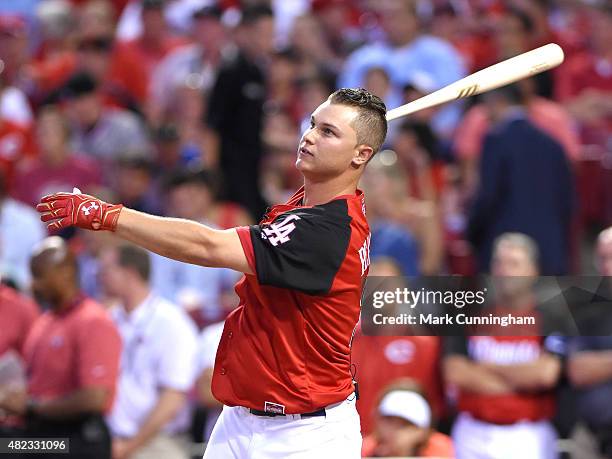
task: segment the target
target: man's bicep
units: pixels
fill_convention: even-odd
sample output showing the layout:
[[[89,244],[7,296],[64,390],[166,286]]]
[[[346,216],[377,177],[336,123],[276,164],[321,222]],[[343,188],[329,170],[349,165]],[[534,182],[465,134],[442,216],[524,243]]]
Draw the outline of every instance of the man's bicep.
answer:
[[[213,253],[211,254],[212,266],[229,268],[247,274],[253,274],[254,272],[249,263],[236,229],[220,230],[215,231],[214,240],[211,250]]]

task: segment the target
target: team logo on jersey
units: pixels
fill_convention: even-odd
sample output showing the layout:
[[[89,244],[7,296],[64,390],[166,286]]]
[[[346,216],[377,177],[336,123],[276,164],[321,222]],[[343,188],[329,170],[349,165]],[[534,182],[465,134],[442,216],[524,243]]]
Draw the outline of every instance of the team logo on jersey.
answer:
[[[87,216],[90,215],[91,212],[96,210],[100,207],[94,202],[92,202],[89,207],[85,207],[85,205],[82,209],[83,213]]]
[[[359,255],[361,263],[362,269],[361,275],[363,276],[370,264],[370,245],[371,233],[369,233],[361,248],[359,250]]]
[[[285,413],[285,405],[267,401],[265,401],[264,410],[265,412],[284,415]]]
[[[287,242],[290,240],[289,235],[296,229],[296,225],[292,222],[300,219],[299,215],[291,214],[281,222],[274,223],[262,229],[262,233],[261,234],[262,238],[267,239],[274,247]]]

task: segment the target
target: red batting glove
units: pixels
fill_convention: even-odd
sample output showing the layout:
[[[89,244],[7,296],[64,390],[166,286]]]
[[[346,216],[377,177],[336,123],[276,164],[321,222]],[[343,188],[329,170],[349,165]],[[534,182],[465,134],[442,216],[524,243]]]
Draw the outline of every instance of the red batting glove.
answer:
[[[57,230],[72,226],[92,230],[104,230],[115,231],[120,212],[123,207],[121,204],[115,205],[109,204],[89,195],[78,193],[71,193],[62,192],[44,196],[39,204],[37,205],[36,210],[41,213],[41,220],[44,222],[52,221],[47,225],[49,229]]]

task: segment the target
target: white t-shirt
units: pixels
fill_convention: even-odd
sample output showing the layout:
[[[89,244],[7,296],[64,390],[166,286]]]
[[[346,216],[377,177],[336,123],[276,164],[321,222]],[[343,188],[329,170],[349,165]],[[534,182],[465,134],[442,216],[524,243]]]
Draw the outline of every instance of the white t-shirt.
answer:
[[[116,397],[112,410],[107,419],[111,431],[114,436],[129,437],[135,436],[157,402],[160,388],[167,388],[188,392],[193,386],[195,379],[197,340],[196,327],[183,310],[158,296],[151,294],[130,315],[121,307],[114,308],[111,313],[121,335],[123,343],[120,371]],[[165,426],[164,431],[171,434],[184,431],[188,428],[190,420],[188,411],[183,410],[177,417]]]

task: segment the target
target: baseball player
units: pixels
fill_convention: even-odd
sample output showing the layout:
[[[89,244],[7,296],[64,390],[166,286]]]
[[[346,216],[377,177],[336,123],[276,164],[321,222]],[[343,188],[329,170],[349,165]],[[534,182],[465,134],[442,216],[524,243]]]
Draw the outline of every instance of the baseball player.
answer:
[[[212,383],[213,395],[226,405],[213,431],[205,453],[205,458],[303,458],[322,457],[359,458],[361,448],[360,422],[355,406],[356,393],[350,370],[350,342],[359,317],[362,286],[368,273],[370,232],[365,215],[364,194],[356,187],[369,159],[379,150],[385,138],[387,129],[385,104],[379,98],[362,89],[342,89],[335,92],[313,112],[310,125],[301,138],[297,154],[296,166],[304,176],[304,185],[285,204],[273,206],[258,225],[222,230],[216,230],[192,221],[151,216],[80,193],[59,193],[43,197],[37,208],[52,230],[74,225],[85,229],[114,231],[119,236],[166,257],[206,266],[231,268],[246,274],[235,286],[241,303],[227,318],[216,359]]]

